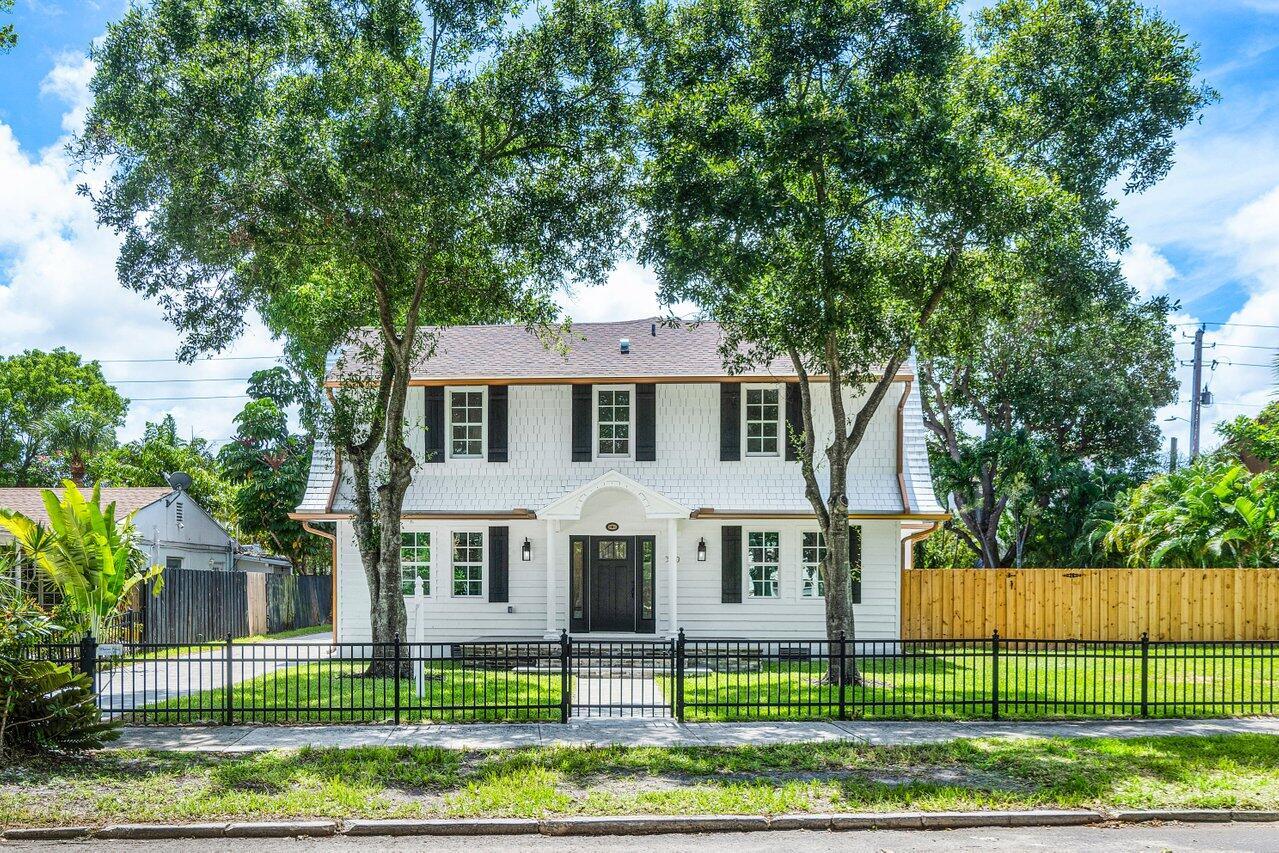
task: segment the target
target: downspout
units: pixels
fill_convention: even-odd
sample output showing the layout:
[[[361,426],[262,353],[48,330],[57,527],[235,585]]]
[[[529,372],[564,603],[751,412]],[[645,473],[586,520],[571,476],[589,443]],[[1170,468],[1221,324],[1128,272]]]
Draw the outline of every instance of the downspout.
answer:
[[[337,539],[336,534],[316,528],[310,522],[304,520],[301,527],[307,532],[330,541],[331,553],[331,585],[332,629],[333,643],[337,644],[338,613],[337,580]]]
[[[904,472],[904,407],[912,388],[912,380],[907,379],[904,384],[903,392],[897,407],[896,472],[903,512],[909,514],[911,510],[908,491],[906,487]]]
[[[904,588],[907,557],[915,543],[922,541],[935,533],[940,527],[941,522],[931,521],[927,528],[910,535],[903,539],[900,560],[901,571],[902,575],[899,579],[898,607],[899,627],[899,638],[908,639],[904,635],[904,611],[901,605],[902,589]]]

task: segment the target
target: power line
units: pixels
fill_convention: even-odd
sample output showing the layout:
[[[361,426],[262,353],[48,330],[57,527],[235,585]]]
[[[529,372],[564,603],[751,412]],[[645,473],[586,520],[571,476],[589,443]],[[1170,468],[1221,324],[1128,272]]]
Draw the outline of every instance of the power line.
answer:
[[[260,356],[213,356],[195,359],[191,363],[209,361],[236,361],[269,360],[278,361],[284,359],[283,355],[264,355]],[[187,364],[187,362],[174,358],[146,358],[142,359],[87,359],[103,364],[148,363],[178,363]]]
[[[153,383],[157,384],[174,383],[230,382],[249,381],[252,377],[226,377],[218,378],[186,378],[164,379],[107,379],[110,384],[134,384]]]
[[[1279,329],[1279,325],[1263,324],[1255,324],[1224,322],[1209,321],[1197,321],[1172,324],[1175,327],[1179,327],[1209,325],[1225,327],[1253,328],[1268,329]]]
[[[249,394],[234,394],[232,395],[183,396],[155,397],[140,398],[138,397],[130,398],[130,402],[155,401],[173,401],[196,400],[233,399],[248,398]]]

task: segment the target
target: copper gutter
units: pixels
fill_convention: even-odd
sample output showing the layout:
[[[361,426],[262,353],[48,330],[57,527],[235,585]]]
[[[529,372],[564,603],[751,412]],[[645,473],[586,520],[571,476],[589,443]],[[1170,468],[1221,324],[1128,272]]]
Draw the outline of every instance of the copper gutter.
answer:
[[[912,387],[912,381],[907,378],[897,409],[896,473],[904,513],[910,513],[911,509],[904,476],[904,407]]]
[[[304,531],[328,540],[331,548],[331,603],[332,633],[333,641],[336,645],[338,624],[337,611],[338,606],[337,585],[338,552],[337,545],[337,538],[335,534],[313,527],[309,520],[303,520],[301,525]]]
[[[708,506],[694,510],[689,516],[693,519],[773,519],[810,519],[816,516],[810,511],[764,511],[742,510],[719,510]],[[950,519],[949,513],[909,513],[887,512],[851,512],[847,514],[848,519],[869,520],[911,520],[942,521]]]

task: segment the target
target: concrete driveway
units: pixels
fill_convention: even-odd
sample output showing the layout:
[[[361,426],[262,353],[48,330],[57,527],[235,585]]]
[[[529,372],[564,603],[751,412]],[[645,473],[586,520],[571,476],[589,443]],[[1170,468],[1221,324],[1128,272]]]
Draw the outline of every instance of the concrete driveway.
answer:
[[[213,647],[206,651],[177,654],[161,659],[140,659],[101,669],[97,678],[100,708],[106,716],[122,716],[137,708],[243,682],[312,660],[327,659],[331,653],[331,632],[325,631],[278,641],[268,640],[256,643],[233,644],[228,677],[228,668],[224,646]]]

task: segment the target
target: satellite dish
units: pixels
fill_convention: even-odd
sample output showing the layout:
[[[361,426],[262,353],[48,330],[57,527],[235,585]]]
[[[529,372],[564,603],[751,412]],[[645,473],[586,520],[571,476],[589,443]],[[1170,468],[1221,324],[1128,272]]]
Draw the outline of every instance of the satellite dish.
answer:
[[[176,472],[171,474],[166,474],[166,480],[173,489],[177,491],[184,491],[190,488],[192,484],[192,478],[188,474],[181,472]]]

